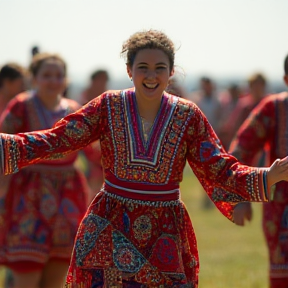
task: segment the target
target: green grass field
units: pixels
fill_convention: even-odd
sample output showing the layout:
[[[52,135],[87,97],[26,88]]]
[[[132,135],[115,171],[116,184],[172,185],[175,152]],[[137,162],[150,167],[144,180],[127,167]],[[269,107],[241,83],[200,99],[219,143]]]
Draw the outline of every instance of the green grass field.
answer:
[[[205,210],[201,207],[204,194],[197,179],[194,176],[190,168],[186,169],[184,180],[181,185],[182,198],[186,205],[193,223],[198,243],[200,259],[200,271],[199,288],[268,288],[268,282],[267,270],[268,266],[268,257],[261,227],[261,217],[262,209],[261,204],[253,204],[253,208],[254,216],[253,221],[244,227],[237,226],[225,218],[216,208]],[[3,288],[1,279],[5,273],[0,268],[0,288]]]

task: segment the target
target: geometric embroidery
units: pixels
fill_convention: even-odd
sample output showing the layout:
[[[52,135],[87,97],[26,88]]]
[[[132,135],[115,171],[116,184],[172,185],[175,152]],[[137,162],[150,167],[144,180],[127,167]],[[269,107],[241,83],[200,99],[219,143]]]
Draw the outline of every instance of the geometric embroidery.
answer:
[[[76,241],[75,248],[76,253],[77,257],[77,265],[82,267],[84,258],[87,256],[94,247],[98,237],[101,232],[110,224],[107,220],[100,217],[92,213],[91,212],[83,222],[83,226],[86,230],[83,236]]]
[[[114,246],[113,253],[113,259],[116,266],[119,270],[124,272],[133,273],[138,272],[144,264],[145,264],[146,260],[137,250],[134,246],[123,234],[116,230],[115,229],[112,233],[112,238]]]

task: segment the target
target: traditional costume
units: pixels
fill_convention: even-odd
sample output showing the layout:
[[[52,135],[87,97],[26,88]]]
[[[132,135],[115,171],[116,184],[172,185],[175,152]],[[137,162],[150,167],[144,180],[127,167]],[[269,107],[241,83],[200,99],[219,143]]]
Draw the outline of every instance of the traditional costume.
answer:
[[[10,150],[10,156],[6,155],[5,172],[18,172],[17,161],[18,156],[26,162],[34,156],[38,158],[37,164],[24,168],[11,177],[6,194],[1,196],[0,203],[0,263],[5,265],[19,272],[28,272],[35,269],[40,269],[51,258],[69,262],[74,241],[78,226],[87,208],[87,186],[84,175],[74,168],[73,164],[77,157],[77,153],[73,153],[63,158],[51,161],[39,158],[34,152],[30,151],[28,143],[18,143],[29,153],[24,156],[18,155],[13,144],[17,137],[9,136],[12,142],[3,146],[6,151]],[[26,92],[15,97],[9,104],[2,116],[0,123],[0,131],[12,134],[51,128],[58,120],[79,109],[79,105],[73,100],[62,98],[57,111],[53,112],[46,109],[34,92]],[[12,157],[17,162],[13,163]],[[45,135],[38,131],[39,135]]]
[[[183,177],[183,170],[187,161],[217,207],[231,221],[234,203],[245,201],[269,201],[265,188],[267,170],[243,166],[232,156],[226,153],[206,118],[196,105],[189,101],[164,92],[158,113],[146,139],[141,118],[138,111],[134,88],[121,91],[108,91],[91,101],[75,113],[68,116],[58,122],[53,129],[13,136],[5,134],[1,135],[2,152],[1,153],[3,174],[12,173],[27,165],[37,162],[41,159],[54,159],[81,148],[100,138],[105,183],[102,189],[91,203],[77,233],[75,244],[66,284],[68,288],[113,287],[198,287],[199,260],[195,234],[187,211],[180,197],[179,185]]]

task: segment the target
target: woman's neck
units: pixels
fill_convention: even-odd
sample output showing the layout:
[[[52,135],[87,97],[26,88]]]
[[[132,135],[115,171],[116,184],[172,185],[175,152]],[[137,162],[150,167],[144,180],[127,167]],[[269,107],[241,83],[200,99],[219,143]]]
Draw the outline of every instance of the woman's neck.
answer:
[[[149,101],[140,97],[138,99],[136,94],[136,100],[139,113],[142,118],[151,123],[153,123],[156,117],[160,107],[161,103],[162,97],[161,98]]]
[[[54,97],[48,97],[44,95],[37,93],[36,92],[37,97],[41,100],[42,104],[44,105],[46,109],[53,111],[57,111],[59,107],[60,101],[61,103],[62,96],[60,94]]]

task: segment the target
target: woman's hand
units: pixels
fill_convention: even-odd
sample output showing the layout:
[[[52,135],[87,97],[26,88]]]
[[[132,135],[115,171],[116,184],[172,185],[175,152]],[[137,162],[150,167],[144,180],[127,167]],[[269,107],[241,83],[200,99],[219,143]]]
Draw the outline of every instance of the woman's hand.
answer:
[[[239,203],[234,207],[233,214],[233,219],[234,223],[240,226],[244,226],[245,225],[245,221],[251,221],[252,217],[252,210],[251,203],[247,202],[241,202],[243,203]]]
[[[268,170],[267,175],[267,182],[268,188],[269,190],[271,186],[280,181],[288,181],[288,156],[287,156],[284,158],[275,160]]]

